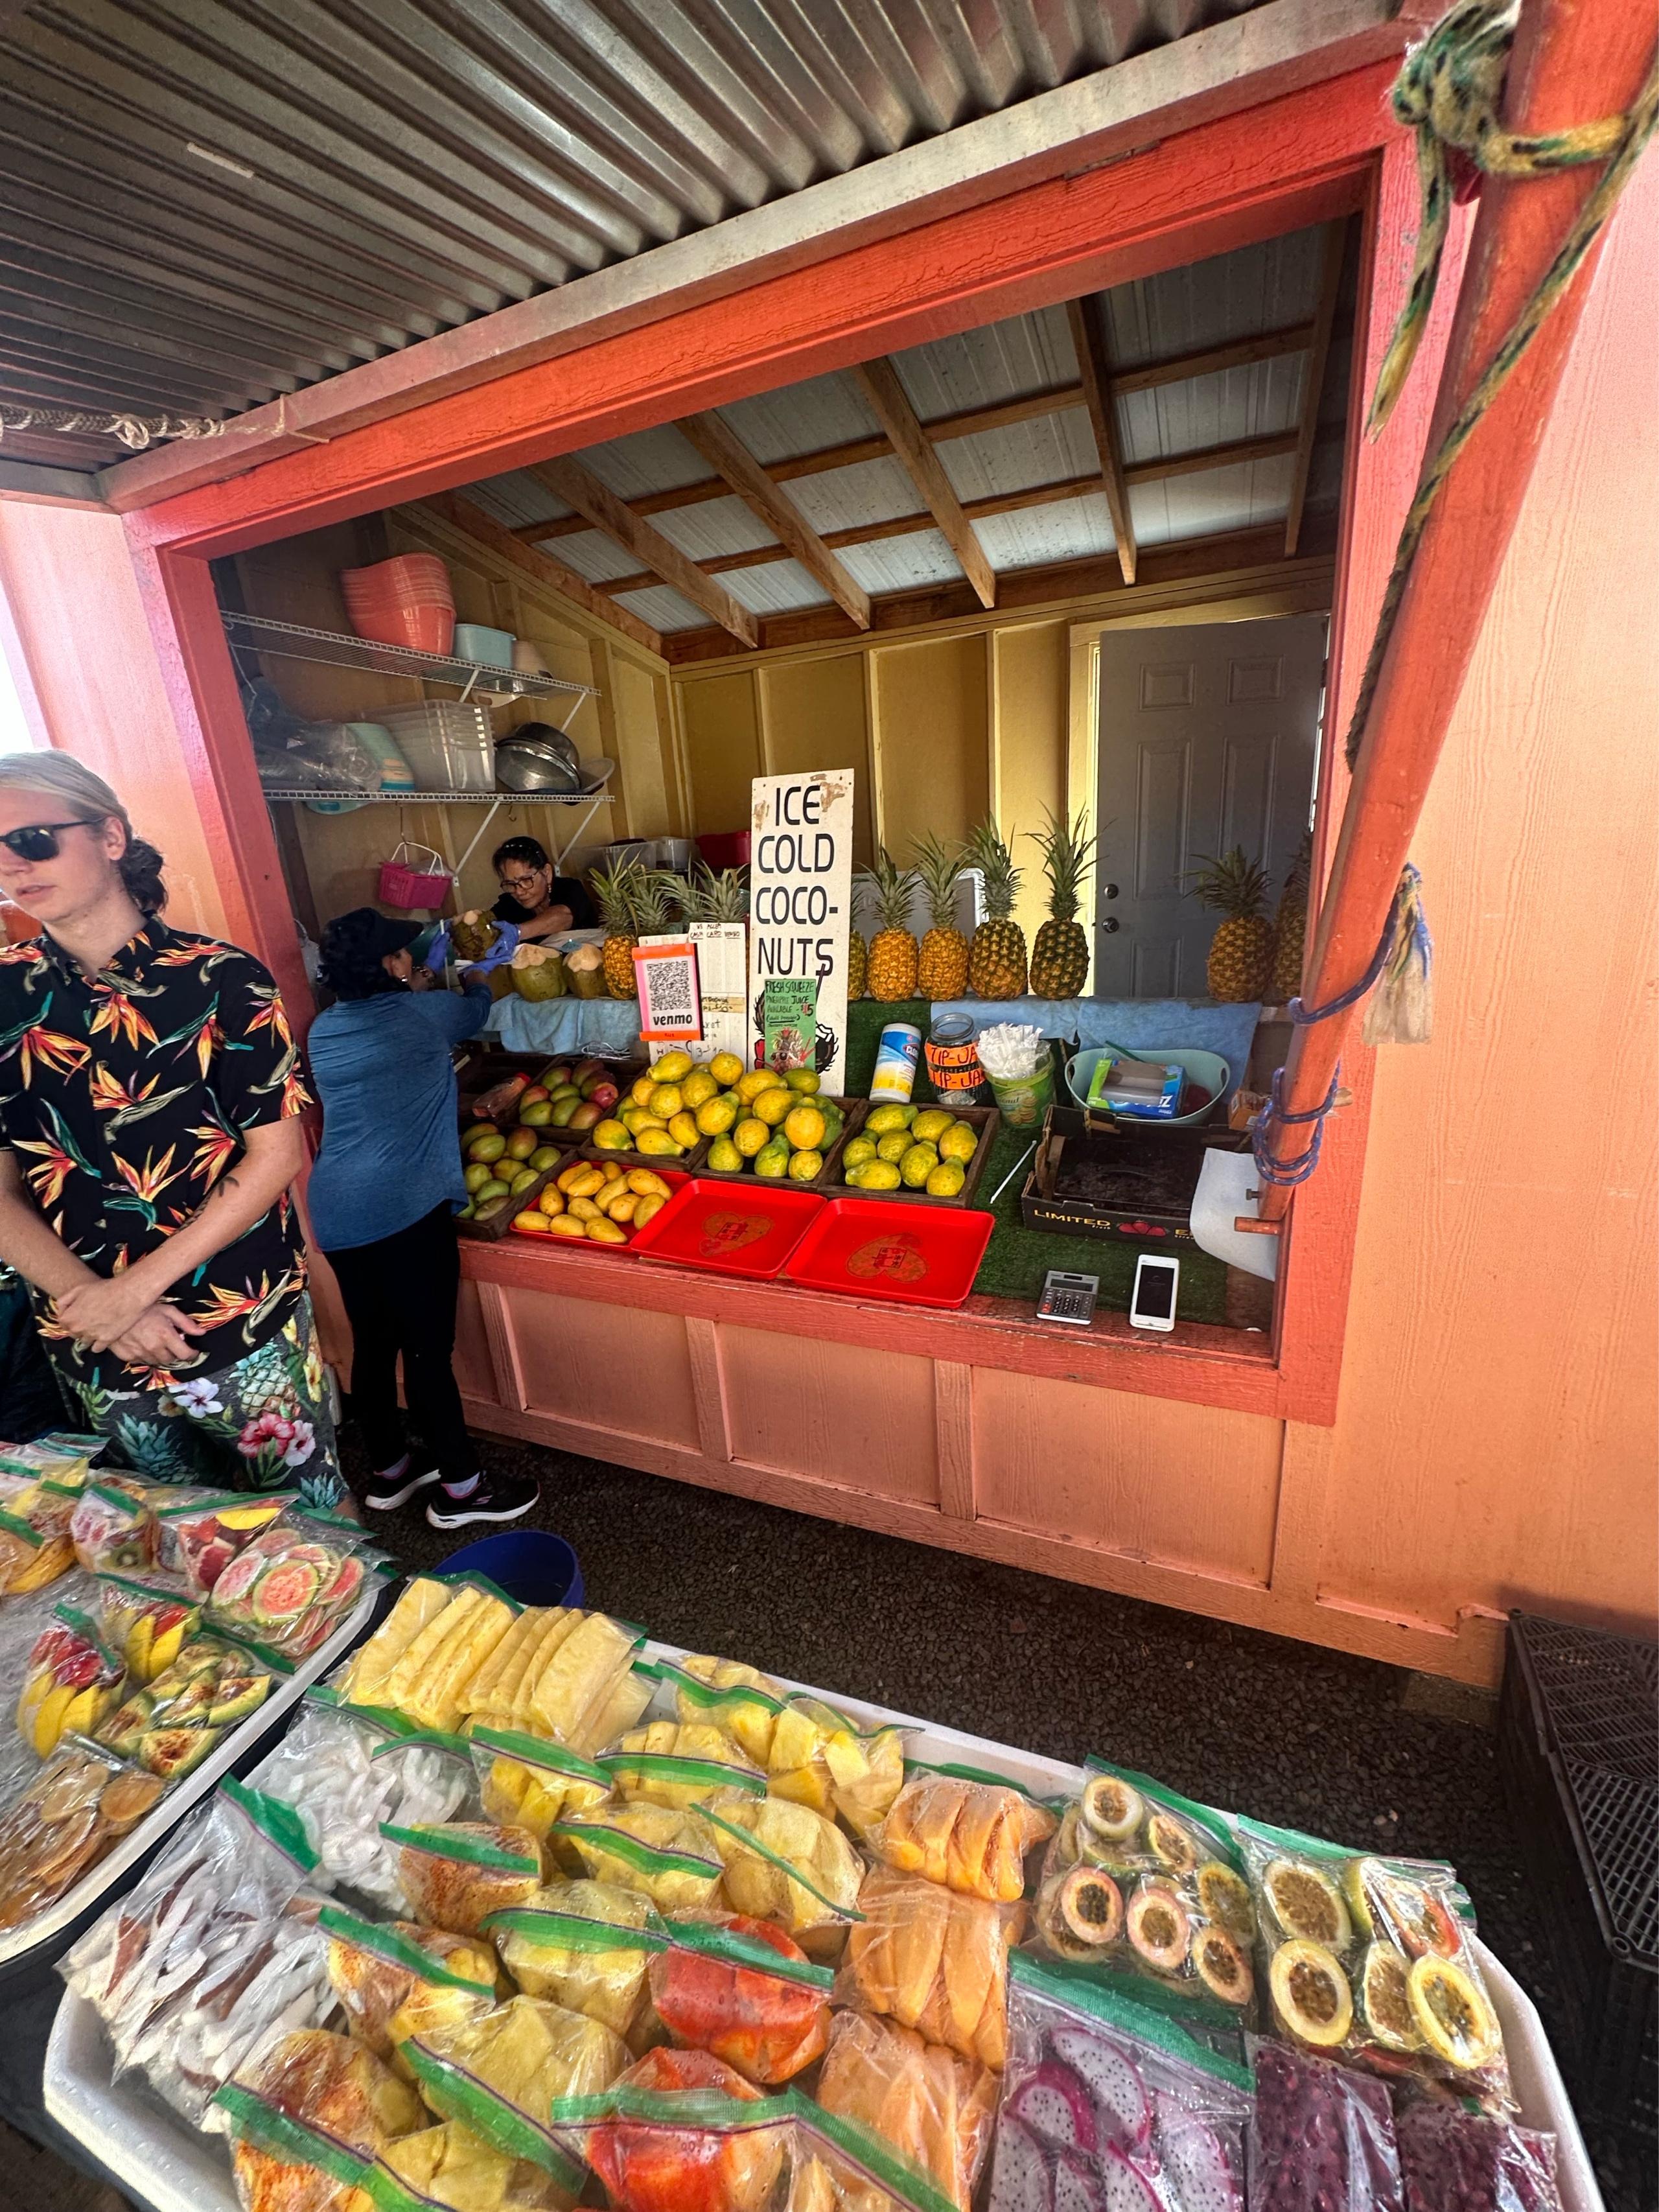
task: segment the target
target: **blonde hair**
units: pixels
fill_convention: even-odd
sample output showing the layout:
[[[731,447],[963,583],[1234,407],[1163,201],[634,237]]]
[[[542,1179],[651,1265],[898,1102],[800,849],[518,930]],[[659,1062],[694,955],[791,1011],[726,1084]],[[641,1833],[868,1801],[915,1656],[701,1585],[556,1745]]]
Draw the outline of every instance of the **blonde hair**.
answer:
[[[125,890],[143,912],[154,915],[164,906],[167,894],[162,879],[163,857],[155,847],[137,836],[126,809],[112,788],[88,765],[66,752],[52,750],[0,756],[0,790],[31,790],[61,802],[73,819],[91,824],[112,818],[120,823],[126,837],[125,848],[117,864]]]

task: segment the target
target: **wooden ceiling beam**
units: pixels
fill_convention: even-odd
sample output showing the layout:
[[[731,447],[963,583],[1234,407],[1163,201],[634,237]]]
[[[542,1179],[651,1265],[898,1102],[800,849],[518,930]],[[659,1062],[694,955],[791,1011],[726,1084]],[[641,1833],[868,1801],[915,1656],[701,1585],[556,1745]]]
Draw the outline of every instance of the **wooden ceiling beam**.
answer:
[[[1296,451],[1299,433],[1294,430],[1189,451],[1125,465],[1123,474],[1126,485],[1133,486],[1275,458]]]
[[[1136,579],[1137,550],[1110,387],[1111,373],[1097,313],[1091,301],[1074,300],[1067,304],[1067,315],[1095,441],[1124,583],[1133,584]]]
[[[1115,398],[1250,365],[1305,350],[1313,341],[1315,325],[1304,323],[1129,369],[1115,369],[1110,375],[1110,389]]]
[[[720,416],[710,410],[682,419],[676,426],[758,519],[770,526],[783,550],[815,579],[860,630],[870,627],[870,599],[821,536]]]
[[[585,579],[550,556],[524,543],[497,520],[459,494],[433,494],[410,511],[425,511],[473,539],[533,581],[567,598],[583,611],[599,619],[659,656],[664,653],[664,636],[635,613],[606,599]]]
[[[753,647],[758,641],[759,621],[715,580],[704,575],[694,562],[641,516],[574,456],[563,456],[536,465],[530,471],[536,480],[659,577],[744,645]]]
[[[1341,279],[1347,224],[1339,220],[1326,226],[1317,307],[1309,354],[1285,526],[1285,547],[1287,557],[1295,555],[1299,538],[1314,447],[1317,432],[1322,393]]]
[[[893,448],[984,607],[995,606],[997,579],[931,442],[926,437],[892,362],[884,358],[860,365],[852,372]]]

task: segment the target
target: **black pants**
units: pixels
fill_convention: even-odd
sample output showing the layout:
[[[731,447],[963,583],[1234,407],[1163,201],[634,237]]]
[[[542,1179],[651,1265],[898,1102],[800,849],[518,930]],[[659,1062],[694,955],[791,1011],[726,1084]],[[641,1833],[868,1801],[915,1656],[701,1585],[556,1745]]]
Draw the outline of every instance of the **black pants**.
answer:
[[[466,1435],[461,1401],[452,1366],[459,1275],[458,1245],[451,1208],[446,1201],[406,1229],[371,1243],[326,1253],[339,1282],[354,1336],[350,1406],[376,1469],[394,1466],[406,1449],[406,1428],[398,1401],[397,1362],[402,1355],[404,1398],[427,1450],[447,1483],[464,1483],[477,1471],[477,1455]]]

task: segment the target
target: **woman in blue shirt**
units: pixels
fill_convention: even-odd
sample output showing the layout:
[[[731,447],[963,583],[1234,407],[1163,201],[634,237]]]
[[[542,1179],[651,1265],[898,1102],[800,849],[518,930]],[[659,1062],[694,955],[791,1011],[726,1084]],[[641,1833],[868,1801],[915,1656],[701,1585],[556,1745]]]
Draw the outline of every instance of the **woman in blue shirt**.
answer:
[[[452,1049],[480,1030],[492,1003],[486,970],[512,952],[515,933],[505,928],[487,960],[464,971],[460,996],[434,988],[428,970],[416,976],[410,948],[421,927],[362,908],[331,921],[322,937],[320,976],[337,1000],[312,1024],[307,1047],[324,1115],[324,1135],[307,1192],[314,1237],[337,1275],[354,1335],[351,1405],[374,1464],[365,1501],[373,1510],[389,1510],[433,1483],[442,1487],[427,1506],[427,1521],[440,1529],[515,1520],[535,1506],[540,1490],[534,1481],[478,1470],[452,1366],[459,1273],[453,1211],[465,1202]],[[425,1448],[412,1455],[398,1399],[398,1361],[402,1357],[404,1395]],[[442,966],[442,939],[427,957]]]

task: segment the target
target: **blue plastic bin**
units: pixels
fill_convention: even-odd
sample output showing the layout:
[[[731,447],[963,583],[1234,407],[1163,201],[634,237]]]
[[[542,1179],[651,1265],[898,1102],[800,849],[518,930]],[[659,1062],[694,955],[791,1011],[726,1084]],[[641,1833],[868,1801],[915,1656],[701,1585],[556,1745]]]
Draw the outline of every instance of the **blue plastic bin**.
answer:
[[[544,1531],[509,1529],[477,1540],[458,1549],[441,1562],[444,1574],[471,1571],[487,1577],[514,1599],[525,1605],[582,1607],[586,1589],[579,1560],[572,1547],[558,1535]]]

